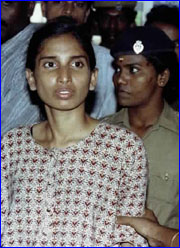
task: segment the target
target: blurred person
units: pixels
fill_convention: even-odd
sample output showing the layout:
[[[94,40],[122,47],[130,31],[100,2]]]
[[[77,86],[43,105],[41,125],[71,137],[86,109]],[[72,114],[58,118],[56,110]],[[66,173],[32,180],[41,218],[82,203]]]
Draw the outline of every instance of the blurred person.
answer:
[[[85,111],[85,103],[88,91],[96,89],[97,73],[95,55],[91,42],[87,36],[83,26],[77,26],[70,17],[61,17],[55,21],[47,24],[35,33],[30,42],[27,55],[26,75],[31,91],[36,91],[44,107],[47,117],[46,121],[10,130],[2,139],[1,204],[1,237],[2,247],[95,247],[120,246],[147,247],[147,241],[135,232],[133,228],[116,224],[116,213],[123,214],[127,216],[143,216],[146,195],[147,175],[146,153],[141,140],[133,133],[125,129],[112,125],[101,123],[97,120],[90,117]]]
[[[155,26],[159,28],[167,34],[169,38],[173,41],[175,45],[175,50],[179,61],[179,9],[177,6],[159,5],[154,7],[153,7],[147,15],[147,20],[145,25],[151,25]]]
[[[126,28],[135,26],[136,10],[135,12],[134,8],[136,5],[136,1],[129,2],[121,1],[122,2],[114,1],[95,1],[95,4],[97,20],[99,28],[99,34],[101,35],[102,41],[101,45],[107,47],[107,48],[111,48],[115,41],[122,31],[124,31]]]
[[[159,5],[154,7],[153,7],[149,13],[148,12],[147,17],[146,26],[151,25],[161,29],[164,33],[165,32],[168,37],[174,42],[175,46],[175,51],[179,62],[179,8],[176,6],[169,5],[171,6],[165,5]],[[174,100],[170,103],[173,108],[177,111],[179,111],[179,94],[178,97],[174,97]],[[177,85],[179,85],[179,79],[177,82]]]
[[[1,1],[1,44],[2,44],[14,36],[21,31],[27,26],[29,25],[29,18],[32,12],[32,6],[33,4],[28,1],[24,2],[26,1]]]
[[[147,153],[149,165],[149,181],[147,195],[147,207],[152,210],[157,218],[159,223],[146,220],[142,219],[124,219],[120,218],[118,223],[131,225],[152,244],[152,238],[156,243],[160,242],[163,247],[177,244],[178,240],[179,216],[179,114],[171,108],[167,102],[169,97],[177,93],[176,85],[174,84],[179,76],[179,69],[177,57],[174,51],[175,45],[164,32],[157,28],[148,26],[150,27],[141,27],[131,28],[127,30],[119,37],[111,51],[114,61],[115,74],[114,75],[114,82],[117,93],[117,98],[119,105],[124,108],[115,114],[104,119],[103,121],[109,123],[128,128],[140,136],[143,140]]]
[[[1,113],[2,117],[1,126],[1,133],[3,134],[12,128],[23,124],[25,125],[40,121],[41,118],[39,108],[31,99],[28,90],[27,83],[24,72],[26,58],[26,54],[28,43],[35,29],[39,28],[39,25],[35,24],[30,24],[30,25],[8,41],[3,44],[1,56],[2,60],[1,74],[2,78],[1,83]],[[100,118],[104,116],[115,112],[117,105],[114,90],[114,86],[112,82],[113,69],[111,65],[112,61],[112,57],[111,57],[108,49],[94,45],[93,48],[94,48],[97,62],[97,67],[99,70],[97,87],[93,95],[94,99],[90,98],[90,103],[86,104],[89,108],[89,112],[92,117]],[[48,1],[42,2],[43,6],[43,10],[47,17],[47,18],[51,20],[61,15],[71,16],[75,18],[78,23],[85,23],[90,12],[90,8],[94,1],[89,2],[71,1]],[[6,14],[6,9],[2,9]],[[18,64],[16,58],[18,57]]]

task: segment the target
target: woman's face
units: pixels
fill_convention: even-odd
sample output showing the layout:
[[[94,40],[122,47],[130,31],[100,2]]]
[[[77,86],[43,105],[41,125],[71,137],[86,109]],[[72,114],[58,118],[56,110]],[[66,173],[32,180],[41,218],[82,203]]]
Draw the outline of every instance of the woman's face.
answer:
[[[89,90],[94,90],[96,82],[97,73],[96,71],[92,72],[90,70],[89,60],[88,56],[81,46],[79,42],[70,34],[66,34],[50,38],[44,41],[42,45],[36,58],[35,69],[32,73],[28,68],[26,71],[28,82],[30,86],[31,90],[36,90],[39,96],[46,106],[50,108],[65,111],[74,109],[84,105],[85,100]]]
[[[128,107],[141,106],[146,105],[144,104],[149,104],[151,100],[153,100],[155,96],[159,94],[159,90],[161,89],[158,84],[158,76],[152,64],[148,62],[144,56],[140,55],[127,55],[123,56],[119,56],[115,62],[115,67],[114,82],[117,92],[118,99],[119,105]]]

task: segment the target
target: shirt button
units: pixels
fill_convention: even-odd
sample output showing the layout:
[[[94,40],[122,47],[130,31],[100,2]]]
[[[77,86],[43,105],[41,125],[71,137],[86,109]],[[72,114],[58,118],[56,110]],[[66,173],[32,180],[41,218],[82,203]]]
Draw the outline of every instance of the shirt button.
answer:
[[[48,208],[46,211],[49,213],[52,211]]]
[[[165,181],[168,181],[169,179],[169,174],[167,173],[165,173],[164,178]]]

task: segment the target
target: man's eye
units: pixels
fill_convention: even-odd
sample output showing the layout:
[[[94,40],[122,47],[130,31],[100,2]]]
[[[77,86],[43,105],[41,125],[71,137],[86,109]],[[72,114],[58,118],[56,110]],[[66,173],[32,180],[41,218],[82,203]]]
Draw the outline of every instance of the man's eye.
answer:
[[[85,3],[84,2],[76,1],[75,3],[77,7],[82,8],[86,7],[85,6]]]
[[[56,68],[56,64],[53,62],[46,62],[45,64],[44,62],[44,67],[47,68]]]
[[[173,41],[174,43],[176,48],[179,48],[179,40],[175,40]]]
[[[9,6],[15,3],[12,1],[2,1],[2,4],[5,6]]]
[[[53,1],[53,4],[59,5],[63,5],[67,2],[65,1]]]
[[[72,63],[72,66],[77,68],[81,68],[85,65],[83,63],[79,61],[76,61]]]

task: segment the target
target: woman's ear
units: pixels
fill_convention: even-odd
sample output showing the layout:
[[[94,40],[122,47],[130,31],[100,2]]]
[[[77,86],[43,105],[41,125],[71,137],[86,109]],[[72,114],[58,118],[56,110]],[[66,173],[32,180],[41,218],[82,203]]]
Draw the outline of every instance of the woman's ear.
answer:
[[[37,87],[36,89],[36,84],[33,72],[29,69],[26,69],[26,78],[28,82],[28,84],[30,88],[31,91],[36,91]]]
[[[169,69],[164,70],[161,74],[158,75],[158,81],[157,82],[159,87],[165,87],[169,80],[170,74],[170,73]]]
[[[93,72],[91,74],[91,79],[89,87],[90,92],[91,91],[95,90],[96,84],[97,84],[98,70],[96,67]]]

